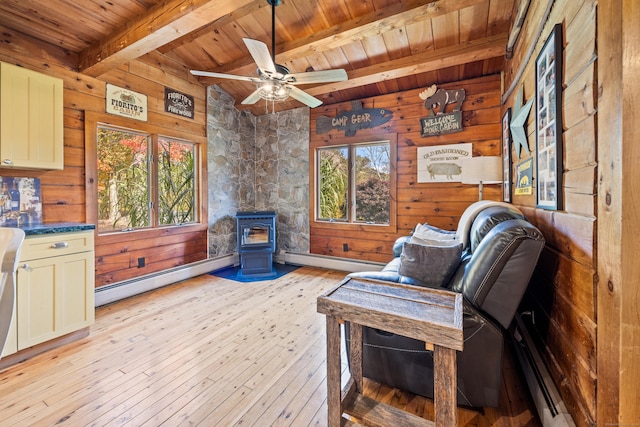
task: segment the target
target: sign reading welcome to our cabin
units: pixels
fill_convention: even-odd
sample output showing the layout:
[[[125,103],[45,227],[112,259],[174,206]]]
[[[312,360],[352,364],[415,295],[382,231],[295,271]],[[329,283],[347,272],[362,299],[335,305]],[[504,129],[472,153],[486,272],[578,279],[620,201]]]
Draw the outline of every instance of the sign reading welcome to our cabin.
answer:
[[[437,89],[436,85],[433,85],[419,94],[419,98],[423,99],[425,108],[429,111],[429,116],[420,119],[421,125],[421,137],[442,135],[462,131],[462,119],[461,108],[466,96],[465,89],[447,90]],[[445,107],[449,104],[454,104],[453,112],[445,113]]]
[[[112,114],[147,122],[147,96],[136,92],[107,83],[106,86],[106,112]]]
[[[192,119],[194,118],[194,97],[180,92],[165,86],[165,95],[164,106],[165,112]]]

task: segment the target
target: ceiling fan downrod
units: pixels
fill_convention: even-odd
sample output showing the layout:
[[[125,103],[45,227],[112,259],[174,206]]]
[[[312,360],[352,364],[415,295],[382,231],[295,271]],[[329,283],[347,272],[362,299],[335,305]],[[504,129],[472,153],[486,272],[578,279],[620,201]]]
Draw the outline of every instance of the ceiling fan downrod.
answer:
[[[275,63],[275,7],[280,5],[281,1],[282,0],[267,0],[267,4],[271,5],[272,15],[272,34],[271,36],[272,40],[271,53],[273,62]]]

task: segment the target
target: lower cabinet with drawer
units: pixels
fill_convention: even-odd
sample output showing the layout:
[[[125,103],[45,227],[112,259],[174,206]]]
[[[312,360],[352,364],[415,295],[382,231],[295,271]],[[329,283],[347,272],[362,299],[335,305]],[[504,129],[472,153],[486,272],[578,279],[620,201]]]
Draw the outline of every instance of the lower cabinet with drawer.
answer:
[[[17,350],[21,350],[78,330],[94,323],[94,231],[76,232],[34,236],[28,236],[24,241],[18,265],[17,279],[16,314]]]

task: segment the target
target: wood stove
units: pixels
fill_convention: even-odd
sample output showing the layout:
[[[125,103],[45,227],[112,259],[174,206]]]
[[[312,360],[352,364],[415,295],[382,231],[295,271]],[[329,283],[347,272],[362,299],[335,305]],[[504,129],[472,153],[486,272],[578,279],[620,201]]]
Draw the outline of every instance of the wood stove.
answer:
[[[236,213],[237,237],[237,248],[240,259],[240,272],[237,274],[242,277],[266,277],[275,276],[276,272],[273,266],[273,255],[276,249],[276,215],[275,211],[245,211]]]

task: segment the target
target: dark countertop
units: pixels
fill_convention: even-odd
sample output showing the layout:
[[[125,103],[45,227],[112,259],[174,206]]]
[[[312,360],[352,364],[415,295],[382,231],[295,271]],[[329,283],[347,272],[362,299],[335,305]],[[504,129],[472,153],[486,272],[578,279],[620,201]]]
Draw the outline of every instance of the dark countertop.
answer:
[[[59,233],[75,232],[79,231],[94,230],[96,225],[92,224],[69,222],[60,222],[58,223],[50,223],[26,224],[14,227],[24,230],[26,236],[41,235]]]

